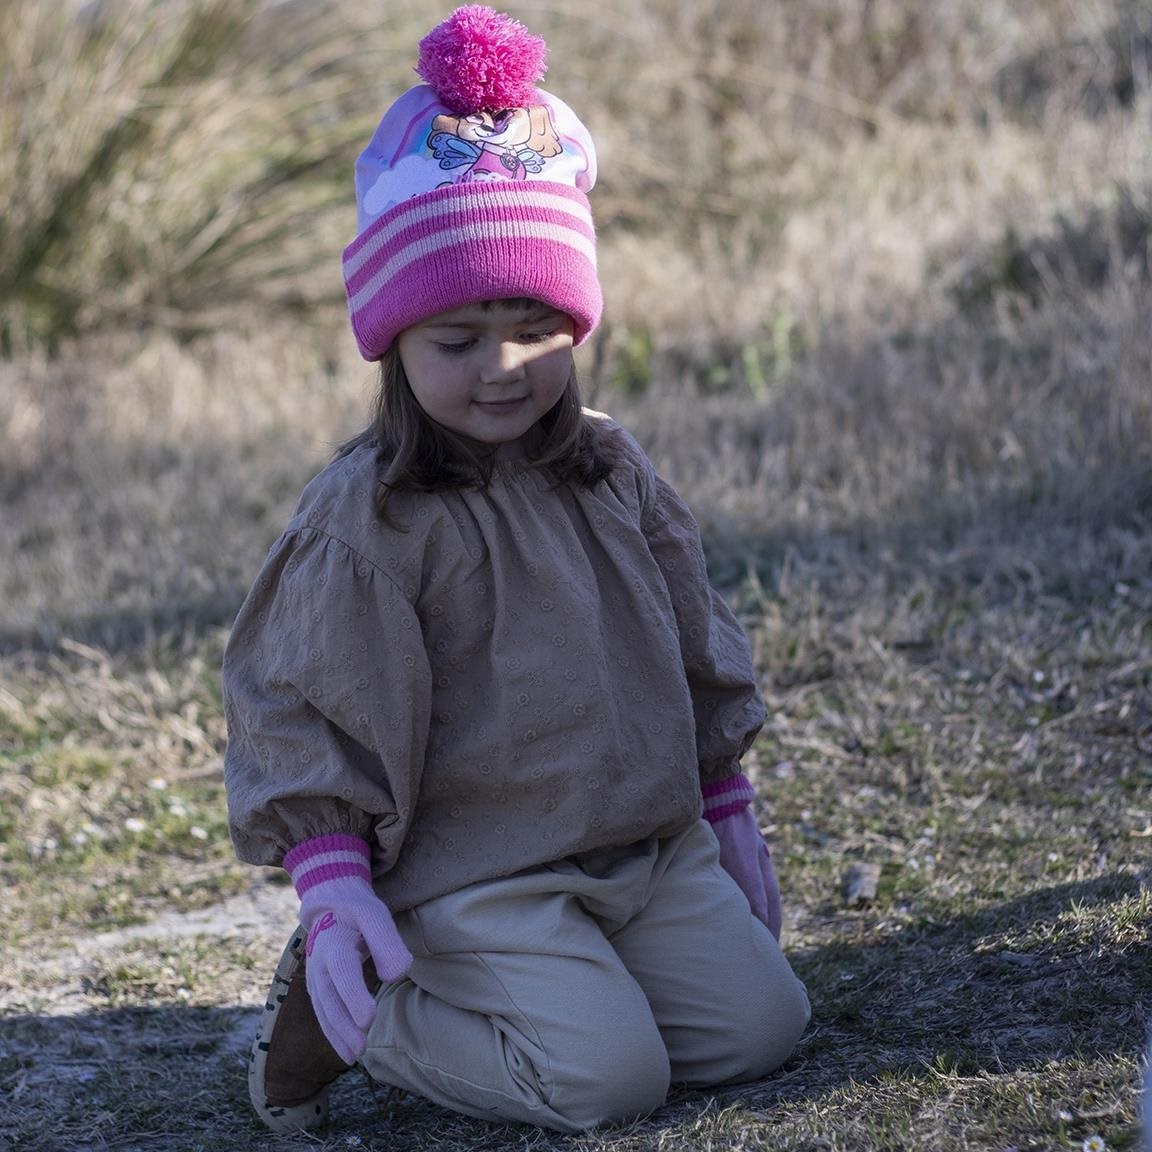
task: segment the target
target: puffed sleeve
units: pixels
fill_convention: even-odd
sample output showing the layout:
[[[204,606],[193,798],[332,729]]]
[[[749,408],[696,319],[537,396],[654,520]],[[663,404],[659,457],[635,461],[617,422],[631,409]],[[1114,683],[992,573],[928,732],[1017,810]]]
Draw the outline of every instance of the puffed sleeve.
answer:
[[[719,779],[740,771],[739,761],[763,725],[766,715],[748,638],[726,603],[709,582],[699,528],[691,512],[670,484],[660,477],[646,460],[640,523],[650,550],[659,565],[668,588],[677,622],[682,656],[693,703],[699,763],[704,780]]]
[[[271,551],[235,623],[223,660],[223,689],[228,732],[225,771],[230,830],[239,858],[254,864],[279,865],[288,849],[304,840],[338,831],[363,837],[374,845],[374,868],[380,873],[393,865],[409,823],[418,789],[429,725],[430,674],[418,620],[409,601],[384,572],[342,542],[310,527],[287,532]]]

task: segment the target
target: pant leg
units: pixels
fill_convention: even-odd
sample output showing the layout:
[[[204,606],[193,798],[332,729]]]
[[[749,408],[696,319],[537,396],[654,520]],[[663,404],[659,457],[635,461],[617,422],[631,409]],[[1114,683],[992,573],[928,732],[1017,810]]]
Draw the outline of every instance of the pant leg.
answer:
[[[398,926],[415,958],[408,978],[382,989],[362,1064],[374,1079],[415,1093],[447,1107],[481,1118],[520,1121],[571,1133],[644,1115],[664,1102],[671,1078],[667,1052],[645,995],[574,890],[597,883],[579,871],[568,877],[547,868],[469,887],[397,917]]]
[[[745,895],[719,865],[716,839],[709,826],[703,821],[661,846],[661,865],[652,872],[651,888],[640,911],[608,936],[622,962],[643,989],[669,1053],[673,1082],[702,1086],[761,1079],[789,1057],[810,1019],[809,999],[769,930],[751,914]]]
[[[597,852],[503,879],[477,884],[397,916],[397,925],[415,958],[408,978],[382,989],[363,1064],[372,1077],[473,1116],[520,1121],[571,1133],[640,1116],[663,1104],[670,1080],[701,1086],[760,1078],[789,1056],[809,1019],[808,999],[771,934],[751,914],[746,898],[719,865],[716,840],[702,821],[674,838]]]

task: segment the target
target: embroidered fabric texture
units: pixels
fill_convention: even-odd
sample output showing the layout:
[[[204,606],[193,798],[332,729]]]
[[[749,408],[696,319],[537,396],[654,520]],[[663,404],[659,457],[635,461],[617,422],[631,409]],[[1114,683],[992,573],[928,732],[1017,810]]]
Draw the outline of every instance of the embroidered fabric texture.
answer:
[[[398,497],[393,508],[404,532],[381,523],[371,505],[377,470],[372,449],[362,448],[329,466],[306,490],[293,520],[271,551],[233,630],[223,671],[230,738],[226,755],[231,831],[242,860],[277,865],[294,844],[342,831],[372,842],[375,889],[395,912],[470,883],[585,851],[673,833],[701,815],[700,780],[729,777],[765,718],[747,639],[724,602],[708,585],[698,529],[689,511],[625,432],[625,456],[608,480],[587,491],[559,486],[521,460],[501,461],[489,489]]]

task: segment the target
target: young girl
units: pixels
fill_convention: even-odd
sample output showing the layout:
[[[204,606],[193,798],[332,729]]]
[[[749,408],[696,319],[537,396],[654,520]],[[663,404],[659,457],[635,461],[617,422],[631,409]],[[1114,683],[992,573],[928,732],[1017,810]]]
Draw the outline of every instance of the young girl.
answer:
[[[476,1117],[527,1122],[570,1133],[638,1117],[661,1105],[672,1083],[703,1086],[762,1078],[789,1057],[809,1018],[808,998],[779,949],[780,900],[767,849],[748,806],[755,795],[739,763],[765,718],[746,637],[708,582],[697,528],[689,511],[618,424],[581,408],[571,352],[597,325],[601,308],[588,192],[596,176],[593,143],[568,106],[534,86],[543,71],[544,44],[489,8],[464,7],[421,41],[421,84],[395,102],[356,165],[360,232],[343,256],[352,325],[363,356],[382,365],[374,422],[307,486],[293,519],[272,549],[235,624],[223,666],[230,739],[225,762],[232,836],[241,859],[287,869],[300,897],[300,923],[278,968],[249,1068],[255,1109],[277,1131],[323,1123],[329,1082],[357,1062],[376,1080]],[[537,151],[505,127],[525,110],[545,128]]]

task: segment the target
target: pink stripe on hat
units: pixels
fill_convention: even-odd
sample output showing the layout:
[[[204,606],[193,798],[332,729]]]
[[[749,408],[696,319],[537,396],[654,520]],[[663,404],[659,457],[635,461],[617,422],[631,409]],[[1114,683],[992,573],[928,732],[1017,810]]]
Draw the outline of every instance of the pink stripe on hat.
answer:
[[[464,184],[413,197],[397,205],[366,228],[344,251],[344,273],[346,280],[352,281],[363,266],[385,251],[394,252],[416,239],[437,232],[455,233],[478,221],[497,221],[508,218],[546,221],[577,230],[594,246],[595,234],[587,198],[568,185],[536,183],[528,187],[489,183]]]

